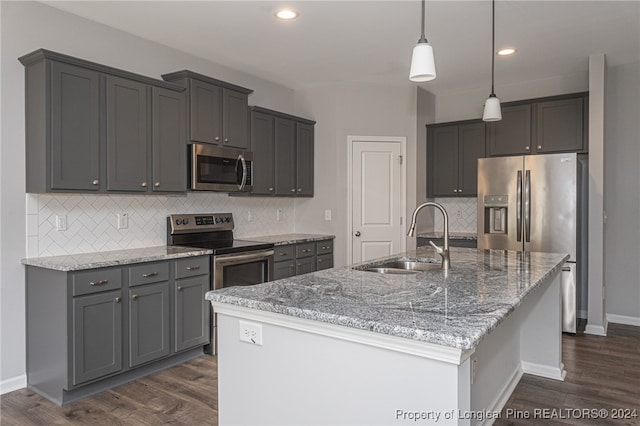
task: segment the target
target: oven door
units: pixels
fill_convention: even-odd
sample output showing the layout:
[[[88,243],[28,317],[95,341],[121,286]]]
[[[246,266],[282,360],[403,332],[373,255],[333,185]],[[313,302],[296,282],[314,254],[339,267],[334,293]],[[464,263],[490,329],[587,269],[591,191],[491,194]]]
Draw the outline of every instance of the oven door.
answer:
[[[234,286],[242,286],[253,285],[269,281],[272,279],[274,253],[273,249],[264,250],[232,254],[214,256],[213,279],[213,289],[219,289]]]

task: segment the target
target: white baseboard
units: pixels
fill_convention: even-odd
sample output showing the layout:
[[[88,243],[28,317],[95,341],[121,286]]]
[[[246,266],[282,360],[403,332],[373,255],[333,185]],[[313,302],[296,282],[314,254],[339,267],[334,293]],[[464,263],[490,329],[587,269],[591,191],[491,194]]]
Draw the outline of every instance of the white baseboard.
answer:
[[[27,387],[26,373],[25,374],[12,378],[0,381],[0,394],[3,394]]]
[[[622,315],[612,314],[607,313],[606,316],[608,322],[620,324],[636,326],[640,326],[640,317],[635,317]]]
[[[596,326],[588,324],[587,325],[585,329],[585,333],[588,334],[602,336],[607,336],[606,323],[605,326]]]
[[[542,377],[563,381],[567,373],[564,368],[564,364],[560,364],[559,368],[555,368],[551,366],[523,361],[521,363],[522,369],[524,373],[530,374]]]
[[[510,378],[501,391],[490,407],[486,408],[488,412],[500,412],[504,407],[507,402],[514,391],[519,382],[523,375],[523,371],[519,366],[512,374]],[[495,419],[487,419],[481,423],[484,426],[490,426],[494,423]]]

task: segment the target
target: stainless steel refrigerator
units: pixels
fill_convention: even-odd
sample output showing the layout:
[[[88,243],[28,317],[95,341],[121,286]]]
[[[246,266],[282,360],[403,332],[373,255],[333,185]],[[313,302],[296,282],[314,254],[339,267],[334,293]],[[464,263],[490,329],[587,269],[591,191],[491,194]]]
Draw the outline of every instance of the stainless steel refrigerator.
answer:
[[[586,242],[586,209],[580,207],[586,205],[586,178],[586,157],[572,153],[485,158],[478,160],[478,249],[502,249],[533,252],[569,253],[570,258],[563,268],[562,277],[563,309],[563,331],[575,333],[577,311],[582,307],[586,308],[586,262],[582,261],[582,249]]]

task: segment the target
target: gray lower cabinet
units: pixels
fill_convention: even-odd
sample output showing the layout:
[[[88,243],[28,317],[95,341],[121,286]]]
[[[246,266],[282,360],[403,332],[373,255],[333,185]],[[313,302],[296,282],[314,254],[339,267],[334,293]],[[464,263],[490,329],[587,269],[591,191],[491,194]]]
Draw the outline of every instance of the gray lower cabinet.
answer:
[[[283,245],[274,247],[274,268],[273,279],[276,280],[312,272],[333,267],[333,240],[331,239],[317,241]]]
[[[189,130],[188,134],[190,142],[206,143],[248,150],[249,144],[249,120],[248,97],[252,90],[186,70],[176,72],[162,75],[163,80],[177,84],[187,89],[188,101]]]
[[[186,192],[186,108],[184,88],[172,84],[50,51],[40,49],[20,58],[26,70],[26,190],[33,193],[56,192],[110,192],[149,193],[153,191],[172,192]]]
[[[170,261],[149,262],[121,267],[112,267],[73,272],[63,272],[30,266],[26,267],[27,351],[27,385],[58,404],[64,404],[120,383],[175,364],[202,354],[204,346],[209,343],[210,310],[204,296],[209,287],[209,255]]]
[[[298,196],[311,198],[314,194],[314,121],[282,113],[253,105],[251,109],[251,149],[254,154],[253,168],[254,178],[254,188],[251,195]]]

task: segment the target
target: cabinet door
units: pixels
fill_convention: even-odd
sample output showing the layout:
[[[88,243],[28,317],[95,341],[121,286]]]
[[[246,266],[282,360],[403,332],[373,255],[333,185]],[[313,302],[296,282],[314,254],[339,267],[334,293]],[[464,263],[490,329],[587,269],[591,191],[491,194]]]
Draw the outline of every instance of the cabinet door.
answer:
[[[502,107],[502,120],[487,124],[487,156],[494,156],[518,155],[531,153],[531,104],[525,105]]]
[[[458,159],[459,163],[458,192],[459,196],[477,196],[477,159],[485,157],[485,127],[484,123],[475,123],[473,124],[460,125],[458,131]]]
[[[169,283],[165,282],[133,288],[129,290],[129,362],[131,367],[139,365],[165,356],[170,353],[170,344]]]
[[[175,352],[180,351],[208,343],[209,339],[210,307],[210,302],[205,299],[205,294],[209,289],[210,284],[209,279],[209,275],[202,275],[196,277],[178,280],[175,282],[175,308],[174,312],[175,316]]]
[[[189,137],[191,141],[217,144],[221,143],[222,133],[222,89],[218,86],[191,79],[190,84],[190,126]]]
[[[228,89],[224,88],[222,92],[223,96],[223,107],[222,111],[223,117],[223,145],[243,149],[248,149],[249,143],[248,135],[249,125],[248,95]]]
[[[107,190],[142,192],[148,191],[148,170],[147,166],[148,156],[148,85],[120,78],[108,76],[107,84]]]
[[[534,111],[534,127],[533,138],[537,153],[545,153],[575,151],[583,151],[583,98],[573,98],[571,99],[558,100],[538,103],[533,105]]]
[[[51,116],[50,167],[50,185],[52,190],[71,190],[96,191],[100,189],[100,77],[99,73],[70,65],[52,62],[51,67],[51,102],[49,107]]]
[[[187,150],[186,139],[186,106],[184,93],[154,87],[152,102],[152,190],[166,192],[185,192],[187,188],[187,165],[186,154]]]
[[[275,137],[274,130],[275,118],[271,115],[256,111],[251,114],[251,147],[254,157],[252,165],[253,179],[253,187],[252,194],[261,195],[273,195],[275,186],[274,183],[274,149]]]
[[[452,196],[457,194],[458,186],[458,125],[443,127],[436,127],[430,132],[432,140],[429,142],[430,148],[428,156],[429,176],[428,188],[432,188],[428,193],[428,197],[447,196]]]
[[[303,123],[296,123],[296,190],[298,196],[314,196],[314,126]]]
[[[276,280],[291,277],[296,275],[296,267],[295,260],[289,260],[291,261],[275,262],[274,267],[273,279]]]
[[[73,348],[72,373],[71,383],[75,386],[91,380],[117,372],[122,369],[122,307],[120,290],[104,293],[74,298],[72,302],[73,308],[72,332]]]
[[[275,120],[275,195],[295,195],[297,191],[296,188],[296,166],[295,137],[295,123],[291,120],[278,117]]]
[[[316,256],[312,256],[300,259],[296,259],[296,275],[299,275],[316,271]]]

